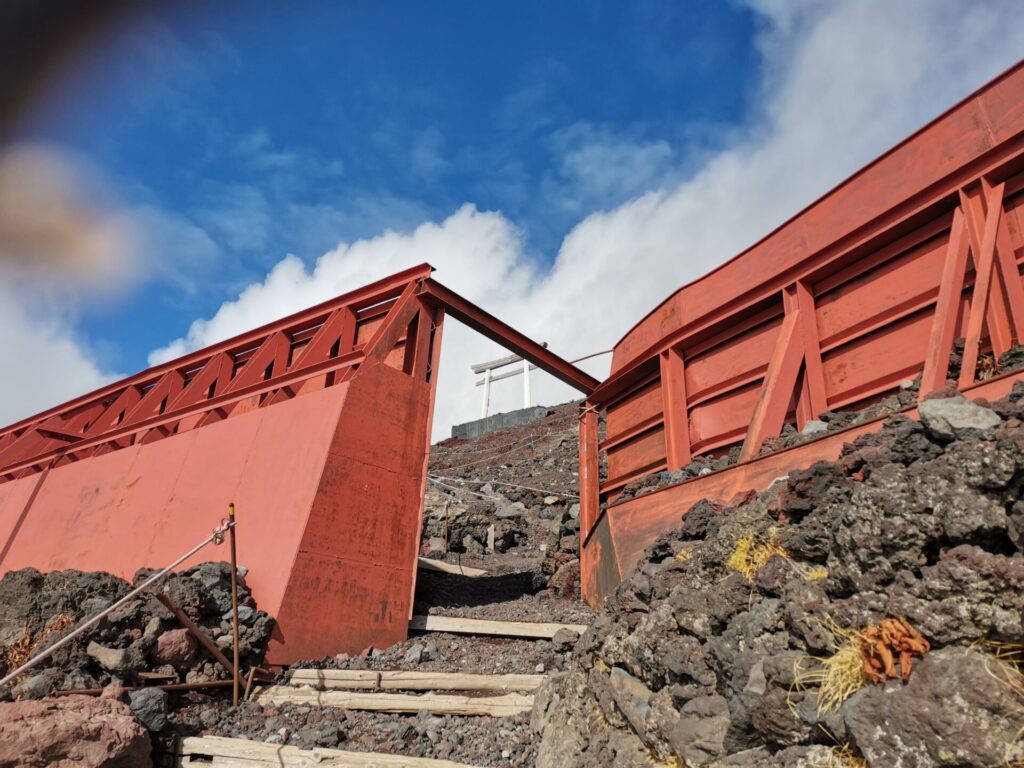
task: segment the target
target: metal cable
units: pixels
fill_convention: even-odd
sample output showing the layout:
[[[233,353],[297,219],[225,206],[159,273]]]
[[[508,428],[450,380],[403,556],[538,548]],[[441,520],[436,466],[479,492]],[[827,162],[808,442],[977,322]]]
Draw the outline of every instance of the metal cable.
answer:
[[[477,492],[448,485],[440,480],[439,478],[427,475],[429,480],[437,485],[454,491],[466,493],[488,500],[497,500],[499,497],[490,496]]]
[[[444,480],[452,482],[465,483],[494,484],[524,489],[548,494],[579,499],[579,495],[556,490],[539,488],[518,484],[494,480],[468,479],[453,478],[442,476],[433,475],[428,478],[442,485],[439,481]],[[464,489],[452,489],[455,490],[463,490],[464,492],[475,493],[472,491],[467,491]],[[483,498],[495,498],[485,496]]]
[[[223,541],[224,533],[235,524],[231,522],[222,522],[206,539],[172,563],[146,580],[142,584],[77,628],[73,631],[30,659],[15,670],[0,680],[0,686],[5,685],[53,654],[57,650],[66,645],[73,639],[96,624],[109,613],[164,577],[176,567],[210,543],[215,541],[218,545]]]

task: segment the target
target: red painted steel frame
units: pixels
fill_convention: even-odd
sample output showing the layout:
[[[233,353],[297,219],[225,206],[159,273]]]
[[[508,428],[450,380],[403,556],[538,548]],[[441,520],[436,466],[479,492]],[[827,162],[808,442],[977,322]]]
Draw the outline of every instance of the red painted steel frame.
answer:
[[[902,381],[922,374],[921,397],[944,386],[955,338],[965,339],[958,386],[971,390],[982,355],[994,358],[1024,340],[1024,286],[1019,272],[1024,250],[1024,62],[992,81],[725,265],[677,291],[638,324],[615,346],[612,373],[587,399],[587,413],[605,412],[608,436],[596,447],[593,429],[581,436],[581,457],[603,452],[608,470],[605,481],[581,477],[581,509],[584,543],[581,555],[585,598],[599,602],[653,538],[685,512],[670,505],[763,486],[790,468],[834,455],[843,438],[834,436],[770,458],[758,457],[765,441],[778,436],[787,423],[799,428],[829,410],[858,409],[898,390]],[[740,462],[728,471],[728,483],[716,475],[688,482],[679,489],[615,504],[624,485],[650,472],[683,467],[693,456],[718,455],[738,445]],[[999,394],[1011,383],[1004,377],[984,389]]]
[[[432,280],[430,265],[421,265],[295,315],[147,371],[0,430],[0,572],[22,568],[104,570],[128,578],[139,568],[168,562],[190,546],[198,530],[210,529],[232,500],[238,506],[238,560],[249,568],[248,582],[261,606],[277,619],[267,661],[277,664],[388,645],[405,638],[412,606],[433,407],[443,319],[446,311],[587,393],[598,382]]]

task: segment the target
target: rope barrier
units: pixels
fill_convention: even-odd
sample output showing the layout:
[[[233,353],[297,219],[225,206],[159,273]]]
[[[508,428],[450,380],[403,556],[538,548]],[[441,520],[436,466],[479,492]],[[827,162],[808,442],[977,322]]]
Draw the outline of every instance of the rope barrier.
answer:
[[[428,477],[435,482],[442,480],[466,484],[471,483],[487,484],[488,483],[524,489],[552,495],[574,498],[579,499],[578,495],[561,491],[557,491],[552,489],[545,489],[508,482],[494,480],[464,479],[433,475]],[[475,493],[464,489],[452,488],[454,490],[462,490],[469,493]],[[496,498],[484,496],[484,498]]]
[[[440,479],[432,476],[428,476],[428,480],[442,487],[455,491],[467,493],[488,500],[497,500],[499,497],[490,496],[477,492],[448,485],[445,483],[440,481]]]
[[[225,533],[236,524],[232,521],[222,520],[221,525],[215,528],[207,538],[169,565],[143,582],[142,584],[77,628],[72,632],[54,643],[0,680],[0,686],[5,685],[38,664],[98,622],[117,607],[125,603],[167,575],[176,567],[212,542],[218,545],[223,542]]]

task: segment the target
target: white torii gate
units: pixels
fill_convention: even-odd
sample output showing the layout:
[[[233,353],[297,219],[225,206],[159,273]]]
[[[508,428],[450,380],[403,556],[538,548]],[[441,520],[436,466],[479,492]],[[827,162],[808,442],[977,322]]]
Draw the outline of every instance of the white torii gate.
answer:
[[[532,401],[530,372],[537,367],[531,364],[519,355],[511,355],[506,357],[483,363],[472,365],[471,368],[475,374],[483,374],[483,379],[476,382],[476,386],[484,386],[481,411],[481,418],[487,418],[489,406],[491,383],[500,380],[520,375],[524,376],[523,387],[524,408],[531,408]],[[520,362],[522,363],[522,368],[493,376],[492,371]],[[545,341],[542,346],[546,348],[549,345]]]

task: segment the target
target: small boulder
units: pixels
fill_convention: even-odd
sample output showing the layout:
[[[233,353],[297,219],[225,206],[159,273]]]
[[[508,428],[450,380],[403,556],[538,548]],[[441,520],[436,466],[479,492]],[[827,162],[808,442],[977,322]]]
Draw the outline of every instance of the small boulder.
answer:
[[[579,560],[574,558],[559,567],[557,571],[553,574],[548,583],[548,587],[557,594],[562,597],[572,597],[579,594],[580,574],[580,565]]]
[[[801,434],[807,436],[820,434],[828,431],[828,425],[826,422],[812,419],[812,420],[807,421],[803,429],[801,430]]]
[[[168,696],[166,692],[158,688],[146,688],[129,693],[129,707],[137,719],[150,731],[157,732],[166,727],[168,721],[167,714],[167,702]]]
[[[102,667],[109,672],[124,676],[144,667],[144,662],[138,649],[133,647],[121,649],[107,647],[90,640],[86,650],[87,654],[92,658]]]
[[[1024,727],[1024,711],[1012,686],[1002,679],[998,663],[994,658],[973,650],[945,649],[927,654],[913,669],[907,685],[871,686],[856,693],[842,707],[842,715],[852,744],[871,765],[898,765],[909,754],[916,755],[915,765],[1011,765],[1024,758],[1024,745],[1018,738]]]
[[[995,412],[970,401],[961,396],[947,398],[926,400],[920,404],[918,408],[922,424],[936,438],[947,441],[971,436],[983,431],[992,429],[999,425],[1001,420]]]
[[[405,664],[418,664],[423,660],[424,650],[423,645],[416,643],[408,649],[403,659]]]
[[[579,639],[579,634],[574,631],[564,627],[556,631],[552,639],[552,647],[555,652],[562,653],[572,650]]]
[[[74,695],[37,701],[22,701],[0,704],[0,768],[46,768],[50,766],[74,766],[78,768],[151,768],[151,744],[147,732],[133,716],[127,705],[113,699]]]
[[[34,673],[12,689],[13,696],[20,699],[41,699],[47,696],[58,687],[63,680],[63,676],[59,670],[50,668]]]
[[[694,698],[687,702],[680,711],[680,718],[668,735],[668,739],[675,753],[685,760],[687,766],[703,766],[725,753],[725,738],[731,723],[731,717],[727,702],[721,695],[709,695]]]
[[[158,638],[152,656],[155,661],[160,664],[169,664],[178,669],[184,669],[189,667],[196,656],[198,649],[197,642],[187,629],[179,628],[163,632]]]

